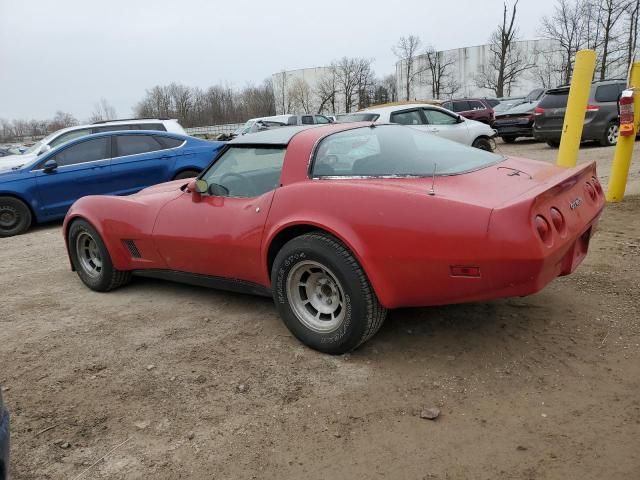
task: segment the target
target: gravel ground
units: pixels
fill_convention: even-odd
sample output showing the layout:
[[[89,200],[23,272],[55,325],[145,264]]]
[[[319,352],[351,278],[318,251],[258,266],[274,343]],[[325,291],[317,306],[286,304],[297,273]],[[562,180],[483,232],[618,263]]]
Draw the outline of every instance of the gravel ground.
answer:
[[[22,236],[2,240],[0,252],[0,382],[12,414],[12,470],[14,479],[124,478],[129,479],[248,479],[400,478],[405,479],[637,479],[640,471],[640,219],[640,197],[631,196],[624,203],[608,206],[586,260],[575,274],[557,280],[535,296],[466,305],[393,311],[378,335],[355,353],[334,358],[307,349],[289,335],[269,300],[143,279],[107,295],[88,291],[69,269],[58,224],[38,228]],[[499,146],[505,153],[551,161],[556,151],[535,142]],[[603,179],[607,176],[614,149],[585,147],[580,160],[597,159]],[[436,420],[421,418],[431,407],[441,410]],[[637,188],[639,175],[637,160],[631,174]]]

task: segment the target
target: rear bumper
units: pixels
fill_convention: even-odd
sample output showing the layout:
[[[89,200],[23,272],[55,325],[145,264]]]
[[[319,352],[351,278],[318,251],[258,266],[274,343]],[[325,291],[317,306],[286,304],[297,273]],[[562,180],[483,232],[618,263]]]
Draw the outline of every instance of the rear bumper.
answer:
[[[9,461],[9,446],[10,442],[9,423],[9,413],[6,411],[0,411],[0,480],[8,479]]]
[[[497,132],[497,135],[501,137],[533,137],[533,131],[532,126],[527,126],[509,125],[503,126],[494,124],[494,128]]]
[[[584,124],[581,141],[599,140],[603,136],[608,124],[604,125],[597,122],[590,122]],[[562,133],[562,129],[541,129],[534,126],[532,130],[532,134],[535,139],[541,141],[560,141]]]

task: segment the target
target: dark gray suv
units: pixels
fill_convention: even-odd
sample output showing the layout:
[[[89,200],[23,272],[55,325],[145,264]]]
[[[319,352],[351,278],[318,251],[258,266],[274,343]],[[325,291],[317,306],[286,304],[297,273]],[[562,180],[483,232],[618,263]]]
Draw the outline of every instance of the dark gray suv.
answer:
[[[586,112],[582,136],[583,141],[595,140],[604,146],[611,146],[616,144],[619,130],[618,109],[617,102],[621,92],[626,88],[626,80],[606,80],[593,82],[590,93]],[[555,147],[559,146],[566,108],[569,90],[569,85],[548,90],[534,111],[535,117],[533,132],[534,137],[538,140],[545,141],[548,145]]]

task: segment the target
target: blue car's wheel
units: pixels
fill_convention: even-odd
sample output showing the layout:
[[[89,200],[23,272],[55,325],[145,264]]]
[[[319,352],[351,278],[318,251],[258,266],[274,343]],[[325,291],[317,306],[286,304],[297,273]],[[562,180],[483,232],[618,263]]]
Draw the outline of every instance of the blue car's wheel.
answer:
[[[26,204],[20,200],[12,197],[0,197],[0,237],[7,237],[17,235],[25,232],[30,227],[32,220],[32,216],[30,211]]]
[[[83,283],[93,290],[104,292],[109,291],[125,284],[130,280],[131,272],[121,271],[114,268],[108,251],[98,232],[87,222],[83,220],[75,220],[70,227],[67,240],[71,260],[76,271]]]
[[[192,170],[187,170],[179,173],[174,177],[174,180],[186,179],[191,178],[197,177],[199,174],[199,172]]]

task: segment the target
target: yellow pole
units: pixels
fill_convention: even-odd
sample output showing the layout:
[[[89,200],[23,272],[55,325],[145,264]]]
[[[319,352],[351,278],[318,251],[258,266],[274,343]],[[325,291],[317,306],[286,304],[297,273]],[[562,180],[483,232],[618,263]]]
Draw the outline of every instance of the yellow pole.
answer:
[[[610,202],[618,202],[623,199],[632,158],[636,135],[640,124],[640,63],[633,63],[631,71],[629,87],[634,89],[634,131],[632,135],[628,136],[619,136],[615,151],[607,193],[607,200]]]
[[[557,165],[564,167],[574,167],[577,162],[587,104],[589,97],[596,59],[596,54],[594,50],[582,50],[577,52],[565,115],[560,146],[557,158]]]

